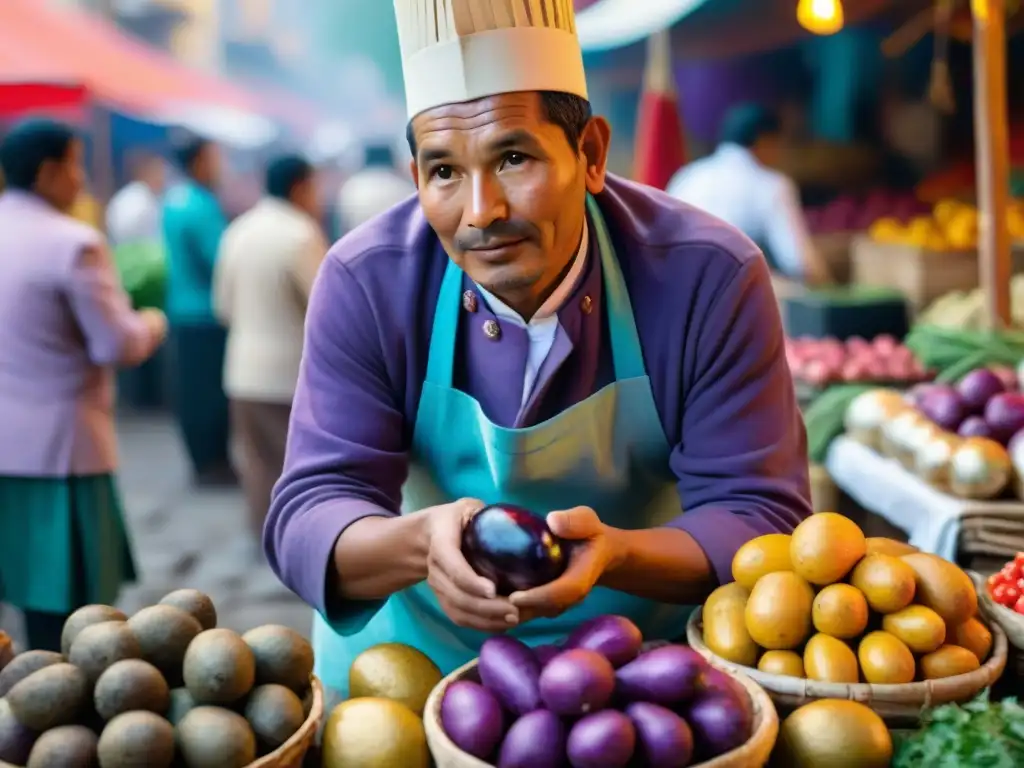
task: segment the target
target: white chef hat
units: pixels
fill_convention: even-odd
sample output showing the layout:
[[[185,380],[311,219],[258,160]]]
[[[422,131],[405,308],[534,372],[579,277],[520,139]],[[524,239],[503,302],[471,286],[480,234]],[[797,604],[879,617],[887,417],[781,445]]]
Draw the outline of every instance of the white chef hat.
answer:
[[[408,118],[434,107],[517,91],[556,91],[588,98],[581,50],[576,33],[573,0],[394,0],[403,64]]]

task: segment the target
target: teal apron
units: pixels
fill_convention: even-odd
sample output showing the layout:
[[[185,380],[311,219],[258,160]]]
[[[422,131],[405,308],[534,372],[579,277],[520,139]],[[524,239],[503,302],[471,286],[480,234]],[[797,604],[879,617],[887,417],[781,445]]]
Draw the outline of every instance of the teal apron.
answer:
[[[655,405],[626,286],[598,204],[588,198],[588,207],[600,254],[615,380],[597,393],[542,424],[524,429],[503,428],[489,421],[478,402],[452,385],[463,276],[461,270],[449,262],[440,290],[431,338],[427,369],[412,441],[410,476],[403,488],[404,511],[412,511],[468,497],[520,505],[539,514],[585,505],[595,509],[606,524],[622,529],[643,529],[664,525],[682,512],[675,479],[669,468],[670,449]],[[399,642],[419,648],[447,673],[476,657],[487,634],[453,625],[425,581],[392,596],[368,619],[357,610],[331,623],[316,613],[312,634],[318,674],[334,699],[346,696],[348,667],[357,654],[378,643]],[[509,631],[532,646],[560,641],[584,620],[604,614],[624,615],[636,622],[647,639],[682,637],[690,608],[646,600],[604,588],[595,588],[584,601],[556,619],[537,619]]]

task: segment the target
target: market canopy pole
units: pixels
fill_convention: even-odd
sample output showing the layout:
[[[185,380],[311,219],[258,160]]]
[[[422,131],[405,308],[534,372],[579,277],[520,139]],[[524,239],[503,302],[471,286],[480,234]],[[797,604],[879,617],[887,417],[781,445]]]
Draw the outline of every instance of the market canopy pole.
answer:
[[[979,256],[980,282],[986,298],[988,325],[993,330],[1009,327],[1011,320],[1010,282],[1012,273],[1011,250],[1007,221],[1010,183],[1006,70],[1006,0],[971,0],[974,23],[973,67],[974,71],[974,114],[979,223]]]

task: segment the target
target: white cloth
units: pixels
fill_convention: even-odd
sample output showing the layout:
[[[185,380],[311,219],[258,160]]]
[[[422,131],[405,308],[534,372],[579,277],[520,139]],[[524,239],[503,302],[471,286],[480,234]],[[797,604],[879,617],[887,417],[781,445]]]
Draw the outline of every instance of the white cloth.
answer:
[[[230,398],[267,402],[290,403],[294,394],[302,353],[305,309],[300,272],[311,260],[322,260],[328,248],[318,224],[311,216],[279,198],[265,198],[231,224],[222,238],[214,275],[214,308],[218,317],[228,328],[228,339],[224,365],[224,389]]]
[[[161,203],[157,194],[144,182],[136,181],[126,185],[112,197],[106,211],[106,224],[108,240],[114,246],[140,241],[158,241],[162,238],[161,219]]]
[[[749,150],[734,144],[722,144],[712,155],[684,166],[671,180],[667,188],[668,194],[716,216],[740,230],[768,252],[780,270],[790,277],[803,278],[806,266],[814,257],[814,247],[802,208],[796,186],[787,176],[760,163]]]
[[[418,191],[412,180],[387,167],[368,167],[356,173],[341,186],[338,194],[336,208],[340,224],[344,231],[348,232],[403,201]]]
[[[527,403],[532,393],[541,367],[553,347],[559,323],[557,312],[568,299],[577,284],[585,266],[589,235],[587,223],[585,219],[581,241],[572,266],[561,283],[549,296],[528,323],[518,313],[492,294],[478,285],[478,289],[495,316],[525,329],[530,341],[522,394],[521,407]]]
[[[978,501],[957,498],[937,491],[913,475],[896,462],[845,436],[841,436],[832,442],[826,461],[826,468],[835,483],[862,507],[883,517],[894,525],[908,532],[910,544],[951,561],[956,560],[962,517],[971,514],[996,514],[1024,509],[1021,503],[1002,501]]]

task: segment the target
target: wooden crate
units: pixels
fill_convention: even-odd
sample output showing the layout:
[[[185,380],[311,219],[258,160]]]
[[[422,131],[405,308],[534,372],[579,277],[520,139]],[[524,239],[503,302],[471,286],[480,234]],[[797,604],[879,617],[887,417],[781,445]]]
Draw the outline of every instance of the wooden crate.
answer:
[[[823,465],[811,463],[810,468],[810,478],[812,505],[814,513],[837,511],[839,502],[839,490]]]
[[[815,235],[813,239],[814,246],[825,262],[830,276],[839,285],[849,284],[852,270],[851,255],[852,244],[858,233],[844,231],[832,233]]]
[[[867,235],[859,235],[854,238],[851,249],[852,281],[857,284],[897,289],[905,295],[913,313],[920,312],[939,297],[952,291],[971,291],[980,285],[978,255],[976,250],[936,252],[909,245],[876,242]],[[1024,250],[1016,248],[1013,253],[1013,273],[1024,270]]]

